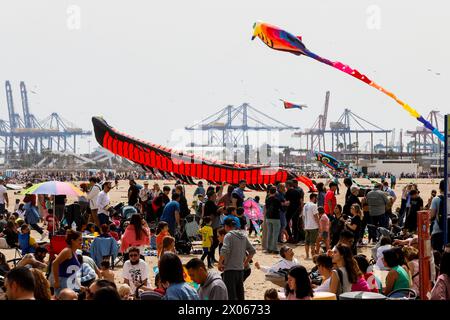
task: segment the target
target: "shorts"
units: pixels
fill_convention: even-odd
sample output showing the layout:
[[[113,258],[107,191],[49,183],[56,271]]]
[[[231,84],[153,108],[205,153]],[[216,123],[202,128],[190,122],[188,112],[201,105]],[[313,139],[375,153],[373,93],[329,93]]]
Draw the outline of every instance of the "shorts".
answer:
[[[321,233],[321,236],[323,240],[327,240],[329,236],[329,233],[324,231],[324,232]]]
[[[309,230],[305,230],[305,244],[308,245],[315,245],[318,235],[318,229],[311,229]]]

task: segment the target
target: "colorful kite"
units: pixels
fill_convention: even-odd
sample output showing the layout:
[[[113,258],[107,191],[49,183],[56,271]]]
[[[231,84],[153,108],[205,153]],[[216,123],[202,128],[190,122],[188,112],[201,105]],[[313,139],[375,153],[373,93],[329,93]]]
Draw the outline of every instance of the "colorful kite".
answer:
[[[306,105],[301,105],[288,102],[281,99],[279,100],[282,101],[284,105],[284,108],[287,109],[293,109],[297,108],[301,110],[304,108],[308,108],[307,107]]]
[[[296,179],[297,175],[292,171],[276,167],[243,164],[212,160],[174,150],[131,137],[123,133],[108,125],[106,121],[98,117],[92,117],[96,141],[104,148],[115,154],[127,159],[141,166],[147,171],[155,173],[155,169],[167,179],[178,179],[188,184],[195,184],[193,178],[206,180],[212,184],[220,184],[224,182],[231,184],[238,184],[239,180],[245,179],[247,183],[247,187],[252,190],[262,191],[267,189],[267,185]],[[309,188],[312,183],[309,179],[305,177],[302,182],[307,184]]]
[[[322,57],[308,50],[305,45],[304,45],[300,36],[295,36],[275,26],[261,22],[256,22],[253,27],[254,31],[252,40],[256,37],[258,37],[269,47],[276,50],[289,52],[296,55],[304,55],[335,68],[348,74],[377,89],[392,98],[399,104],[412,116],[422,123],[424,127],[428,129],[442,141],[444,141],[444,135],[414,109],[406,103],[398,98],[391,92],[385,89],[358,71],[338,61],[334,62]]]
[[[339,161],[330,155],[323,152],[315,152],[316,160],[320,162],[324,165],[329,168],[337,171],[341,171],[344,167],[345,169],[345,164]]]

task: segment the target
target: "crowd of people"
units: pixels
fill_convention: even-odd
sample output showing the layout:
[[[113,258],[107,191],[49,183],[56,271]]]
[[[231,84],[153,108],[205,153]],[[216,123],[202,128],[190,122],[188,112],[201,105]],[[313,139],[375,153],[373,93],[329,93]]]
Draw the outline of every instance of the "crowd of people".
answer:
[[[344,202],[338,203],[337,196],[339,185],[333,180],[326,184],[316,183],[317,191],[306,195],[295,179],[269,186],[262,202],[258,196],[252,199],[262,211],[263,220],[249,220],[244,208],[246,181],[242,180],[235,186],[226,184],[204,186],[200,180],[193,194],[193,205],[188,204],[184,185],[178,182],[172,187],[155,183],[151,187],[147,179],[141,186],[133,179],[129,179],[126,205],[118,206],[110,201],[110,191],[118,185],[118,179],[112,183],[107,176],[91,176],[80,188],[86,193],[79,198],[80,220],[68,218],[66,198],[62,196],[26,195],[22,201],[17,201],[13,212],[8,212],[9,202],[4,180],[0,181],[0,241],[2,248],[16,248],[21,251],[21,259],[12,267],[2,252],[0,256],[0,276],[4,277],[4,296],[8,299],[110,300],[131,299],[204,300],[242,300],[246,299],[244,285],[253,268],[270,276],[281,276],[284,290],[268,289],[261,298],[269,299],[310,300],[319,292],[326,292],[336,295],[356,291],[374,292],[388,296],[408,289],[419,295],[419,259],[417,229],[417,212],[427,207],[431,213],[431,241],[434,254],[433,258],[431,299],[450,299],[449,257],[450,247],[444,246],[443,205],[444,183],[424,202],[416,184],[407,184],[399,195],[394,192],[395,180],[383,180],[370,188],[361,188],[348,177],[344,178],[345,194]],[[260,236],[263,254],[280,255],[280,260],[271,266],[264,266],[257,261],[255,240]],[[179,255],[190,240],[199,240],[202,249],[184,265]],[[65,246],[54,255],[43,240],[64,237]],[[296,258],[294,248],[304,246],[304,260],[314,262],[314,268],[309,270]],[[120,276],[112,271],[118,256],[124,261]],[[362,255],[361,249],[370,244],[373,250],[371,256]],[[157,256],[157,263],[151,267],[147,255]],[[376,270],[384,270],[386,274],[384,285]],[[40,240],[33,239],[31,228],[42,235]],[[152,271],[156,276],[153,284],[149,278]],[[195,236],[188,235],[193,224]]]

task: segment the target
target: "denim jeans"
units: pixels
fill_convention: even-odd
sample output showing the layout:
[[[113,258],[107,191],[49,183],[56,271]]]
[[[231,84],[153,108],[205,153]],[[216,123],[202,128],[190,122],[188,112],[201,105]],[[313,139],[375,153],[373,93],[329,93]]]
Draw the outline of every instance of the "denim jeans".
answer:
[[[276,251],[278,251],[277,244],[278,238],[280,231],[280,226],[281,224],[279,219],[267,219],[266,221],[267,233],[267,250]]]

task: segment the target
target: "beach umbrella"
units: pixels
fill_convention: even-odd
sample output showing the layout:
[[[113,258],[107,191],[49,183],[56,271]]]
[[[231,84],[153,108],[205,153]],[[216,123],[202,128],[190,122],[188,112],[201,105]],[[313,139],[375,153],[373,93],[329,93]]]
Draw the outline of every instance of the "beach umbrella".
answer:
[[[248,199],[243,203],[244,213],[246,217],[247,217],[251,220],[263,220],[263,215],[260,207],[258,203],[252,199]]]
[[[34,194],[39,195],[37,194],[52,195],[62,195],[78,197],[83,195],[83,192],[72,184],[71,183],[56,181],[49,181],[45,182],[33,185],[33,186],[23,191],[22,194]]]

